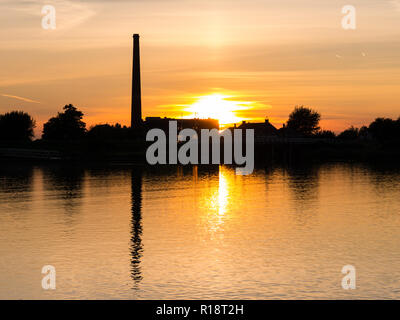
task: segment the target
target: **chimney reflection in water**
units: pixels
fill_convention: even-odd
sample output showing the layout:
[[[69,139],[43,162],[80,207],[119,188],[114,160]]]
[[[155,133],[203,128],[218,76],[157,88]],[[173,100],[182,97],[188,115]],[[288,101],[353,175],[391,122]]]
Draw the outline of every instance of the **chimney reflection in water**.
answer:
[[[131,209],[132,213],[131,222],[132,227],[131,242],[131,276],[134,282],[136,289],[142,279],[142,275],[140,266],[141,258],[143,253],[142,236],[142,171],[137,169],[133,169],[131,175]]]

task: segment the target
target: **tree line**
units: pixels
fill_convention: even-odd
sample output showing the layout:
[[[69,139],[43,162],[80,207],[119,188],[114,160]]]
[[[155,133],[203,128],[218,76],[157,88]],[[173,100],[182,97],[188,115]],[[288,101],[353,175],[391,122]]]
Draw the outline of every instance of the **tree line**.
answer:
[[[333,132],[329,130],[324,130],[320,128],[321,114],[312,109],[302,106],[296,106],[290,114],[288,119],[281,130],[285,133],[290,133],[305,137],[316,138],[351,140],[363,139],[366,140],[374,140],[382,143],[400,140],[400,116],[397,120],[381,117],[376,119],[367,126],[362,126],[361,128],[351,127],[337,135]],[[128,138],[132,136],[131,129],[118,123],[114,125],[106,124],[101,124],[93,126],[87,129],[86,124],[83,120],[84,113],[70,104],[64,106],[63,111],[51,118],[44,124],[42,134],[42,140],[51,141],[79,140],[86,138],[100,140],[109,138],[114,139]],[[34,137],[34,129],[36,126],[36,121],[29,114],[22,111],[12,111],[4,114],[0,114],[0,141],[31,141]]]

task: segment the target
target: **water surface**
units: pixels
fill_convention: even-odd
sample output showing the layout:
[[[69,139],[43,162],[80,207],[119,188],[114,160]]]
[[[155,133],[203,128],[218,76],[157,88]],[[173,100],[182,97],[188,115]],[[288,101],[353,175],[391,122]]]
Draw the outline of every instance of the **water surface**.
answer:
[[[0,298],[25,299],[264,299],[326,298],[330,299],[371,298],[400,299],[400,170],[355,164],[336,163],[298,168],[272,167],[255,171],[251,176],[236,176],[234,170],[228,167],[194,168],[171,167],[162,171],[136,168],[83,168],[55,166],[2,166],[0,172]],[[348,264],[356,266],[357,290],[343,290],[341,268]],[[41,286],[43,265],[53,265],[56,269],[56,290],[44,291]]]

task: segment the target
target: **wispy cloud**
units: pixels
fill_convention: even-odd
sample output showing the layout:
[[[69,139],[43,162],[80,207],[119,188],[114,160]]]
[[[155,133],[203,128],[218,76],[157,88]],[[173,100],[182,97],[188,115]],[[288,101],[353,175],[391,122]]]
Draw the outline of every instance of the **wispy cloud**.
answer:
[[[396,11],[400,11],[400,0],[390,0],[389,3],[393,6]]]
[[[31,103],[35,103],[40,104],[41,102],[27,98],[17,96],[8,94],[1,94],[1,96],[15,99],[22,101]]]

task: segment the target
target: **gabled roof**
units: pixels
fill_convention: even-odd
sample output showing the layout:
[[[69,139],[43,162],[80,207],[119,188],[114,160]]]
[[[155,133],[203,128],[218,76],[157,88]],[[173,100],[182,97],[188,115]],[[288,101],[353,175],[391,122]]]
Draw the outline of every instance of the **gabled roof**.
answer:
[[[257,123],[253,123],[244,121],[237,127],[240,129],[254,129],[256,135],[275,135],[279,132],[278,131],[268,120],[265,120],[265,122]]]

